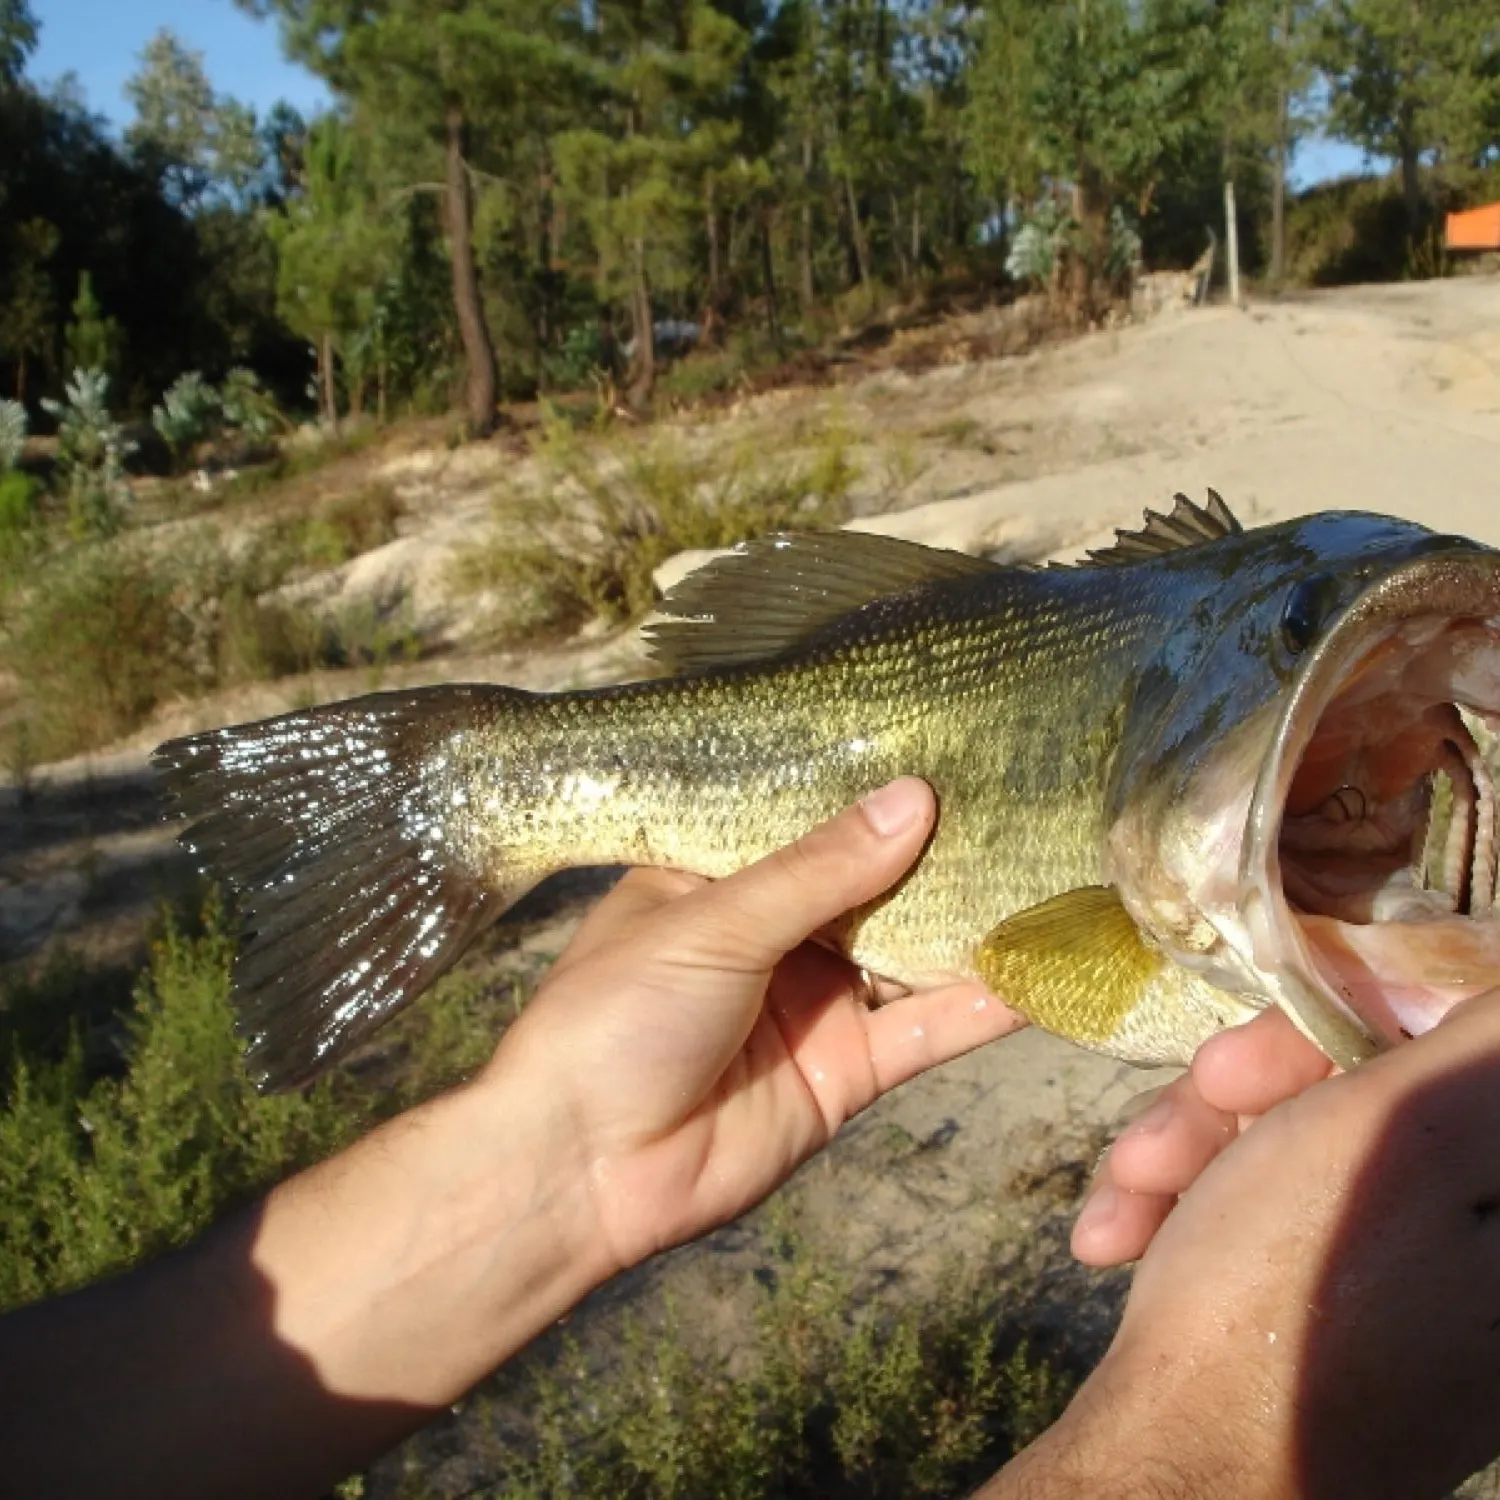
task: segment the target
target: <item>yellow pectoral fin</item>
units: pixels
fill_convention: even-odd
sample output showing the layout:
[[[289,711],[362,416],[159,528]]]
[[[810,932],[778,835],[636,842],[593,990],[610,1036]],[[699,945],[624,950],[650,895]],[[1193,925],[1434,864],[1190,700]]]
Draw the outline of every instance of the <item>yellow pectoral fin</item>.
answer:
[[[1178,966],[1145,939],[1112,887],[1085,887],[1060,895],[1005,920],[984,939],[975,955],[979,975],[1000,997],[1038,1026],[1082,1045],[1135,1062],[1150,1064],[1185,1063],[1205,1038],[1252,1015],[1254,1009]]]

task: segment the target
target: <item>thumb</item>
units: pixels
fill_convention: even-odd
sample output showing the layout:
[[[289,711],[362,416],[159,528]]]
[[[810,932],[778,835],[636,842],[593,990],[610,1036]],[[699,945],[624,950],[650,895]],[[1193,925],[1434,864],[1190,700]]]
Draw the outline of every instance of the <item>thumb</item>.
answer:
[[[887,784],[782,849],[686,898],[696,906],[696,921],[679,923],[678,960],[711,962],[715,967],[765,971],[815,932],[888,889],[913,864],[928,839],[938,813],[934,793],[925,781],[907,776]]]

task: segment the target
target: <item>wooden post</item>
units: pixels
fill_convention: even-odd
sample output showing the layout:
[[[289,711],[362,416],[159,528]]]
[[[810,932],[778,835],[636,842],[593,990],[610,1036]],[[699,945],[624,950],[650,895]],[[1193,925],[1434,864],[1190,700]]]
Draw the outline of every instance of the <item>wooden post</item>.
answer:
[[[1239,260],[1235,192],[1232,180],[1225,180],[1225,207],[1227,230],[1227,260],[1229,293],[1231,305],[1240,307]]]

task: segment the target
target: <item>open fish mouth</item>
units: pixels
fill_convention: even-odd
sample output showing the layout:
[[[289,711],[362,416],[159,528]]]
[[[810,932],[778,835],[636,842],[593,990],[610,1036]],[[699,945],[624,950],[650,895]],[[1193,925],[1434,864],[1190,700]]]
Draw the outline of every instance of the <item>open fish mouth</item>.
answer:
[[[1500,759],[1500,555],[1457,549],[1429,553],[1366,587],[1302,662],[1254,793],[1240,870],[1241,903],[1256,967],[1271,979],[1277,1000],[1336,1061],[1345,1063],[1430,1029],[1458,1002],[1500,986],[1500,900],[1497,896],[1500,820],[1496,785]]]

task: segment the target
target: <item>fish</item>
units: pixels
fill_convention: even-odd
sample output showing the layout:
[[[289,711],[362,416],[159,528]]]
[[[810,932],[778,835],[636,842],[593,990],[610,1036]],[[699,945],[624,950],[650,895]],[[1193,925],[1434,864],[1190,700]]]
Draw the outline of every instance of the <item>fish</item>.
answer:
[[[662,601],[645,632],[660,675],[622,685],[549,694],[471,683],[382,692],[170,741],[154,755],[186,826],[181,842],[236,895],[243,922],[232,985],[248,1069],[263,1090],[295,1089],[339,1062],[450,967],[484,929],[550,873],[580,865],[659,865],[720,878],[767,854],[897,775],[923,776],[937,792],[939,821],[916,866],[894,889],[854,912],[828,940],[895,993],[972,978],[1045,1030],[1133,1064],[1185,1064],[1205,1039],[1274,1005],[1344,1068],[1432,1027],[1454,1003],[1500,984],[1496,778],[1486,751],[1500,722],[1500,553],[1473,540],[1360,511],[1329,511],[1247,530],[1213,490],[1204,506],[1185,497],[1072,564],[1015,566],[890,538],[841,532],[778,535],[746,543],[691,575]]]

